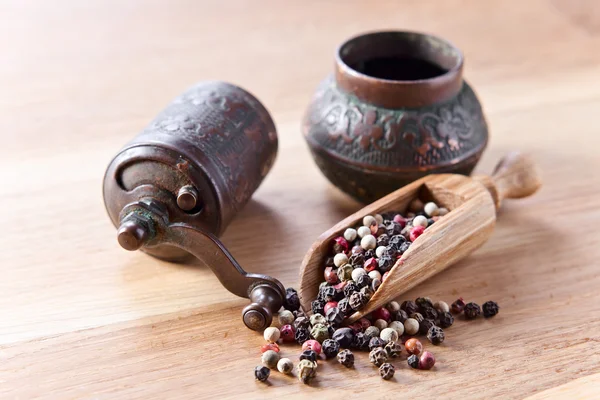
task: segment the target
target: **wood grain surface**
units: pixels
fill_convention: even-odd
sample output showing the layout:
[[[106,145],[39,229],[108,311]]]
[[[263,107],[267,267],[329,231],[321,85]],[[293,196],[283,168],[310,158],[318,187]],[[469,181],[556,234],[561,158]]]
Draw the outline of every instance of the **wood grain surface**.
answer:
[[[290,398],[314,396],[321,398],[526,398],[600,397],[600,342],[600,169],[598,112],[600,103],[600,14],[594,0],[468,1],[226,1],[8,0],[0,3],[0,133],[0,203],[3,219],[0,248],[0,398]],[[258,363],[262,336],[245,328],[239,316],[247,302],[225,291],[208,269],[199,264],[176,265],[120,249],[101,200],[101,181],[106,165],[117,150],[147,124],[173,97],[197,80],[219,79],[238,84],[255,94],[272,113],[279,130],[280,152],[272,172],[222,238],[246,270],[276,275],[286,286],[297,286],[299,266],[306,251],[322,232],[361,207],[327,182],[312,161],[300,133],[300,120],[317,83],[332,71],[334,48],[348,36],[374,29],[414,29],[446,37],[466,52],[466,77],[481,97],[491,130],[491,142],[476,172],[489,172],[501,155],[514,148],[533,154],[543,172],[544,186],[534,197],[505,202],[491,239],[471,256],[408,292],[406,298],[426,295],[451,302],[458,295],[481,303],[491,298],[501,303],[501,313],[492,320],[458,321],[448,330],[445,345],[434,348],[438,361],[433,371],[411,371],[402,358],[393,381],[382,381],[363,353],[358,356],[355,369],[346,369],[335,363],[322,363],[311,387],[273,371],[268,385],[254,382],[252,370]],[[296,359],[299,346],[285,346],[282,354]]]

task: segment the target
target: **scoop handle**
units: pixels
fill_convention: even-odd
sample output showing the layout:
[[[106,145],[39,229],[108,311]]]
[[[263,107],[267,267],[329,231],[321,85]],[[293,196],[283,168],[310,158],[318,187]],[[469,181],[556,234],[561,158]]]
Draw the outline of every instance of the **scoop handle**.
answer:
[[[535,193],[541,187],[541,179],[539,169],[531,156],[517,152],[511,152],[501,159],[496,166],[492,175],[478,175],[473,177],[482,183],[489,191],[495,203],[496,209],[500,208],[501,204],[504,199],[517,199],[526,197]]]

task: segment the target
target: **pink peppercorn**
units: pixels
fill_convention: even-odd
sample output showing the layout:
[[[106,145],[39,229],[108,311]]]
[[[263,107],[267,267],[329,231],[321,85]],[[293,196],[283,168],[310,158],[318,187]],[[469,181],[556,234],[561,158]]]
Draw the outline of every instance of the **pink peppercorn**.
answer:
[[[411,242],[413,242],[424,232],[425,228],[422,226],[416,226],[412,228],[410,232],[410,238]]]
[[[396,214],[393,219],[394,222],[396,222],[401,225],[401,226],[403,229],[406,225],[406,220],[402,215],[398,214]]]
[[[338,291],[342,291],[346,285],[347,285],[348,281],[342,281],[335,285],[334,284],[334,288]]]
[[[378,263],[376,259],[374,257],[372,258],[367,259],[364,264],[364,269],[368,272],[370,272],[374,270],[378,267]]]
[[[288,325],[283,325],[280,329],[280,335],[283,341],[286,342],[294,342],[295,340],[295,333],[294,329],[292,325],[286,324]]]
[[[364,332],[363,331],[362,325],[358,322],[356,322],[349,325],[347,326],[352,329],[354,333]]]
[[[280,350],[279,346],[275,343],[268,343],[262,346],[261,347],[261,353],[263,353],[267,351],[268,350],[272,350],[278,353],[280,352]]]
[[[426,370],[428,370],[432,368],[435,364],[435,359],[434,355],[430,352],[428,351],[424,351],[420,357],[419,362],[419,369]]]
[[[391,318],[391,314],[390,313],[386,308],[382,307],[383,308],[376,309],[373,313],[373,318],[376,320],[381,319],[387,321],[385,322],[389,322]]]
[[[334,307],[337,307],[338,303],[339,302],[334,301],[330,301],[325,304],[324,309],[325,314],[326,314],[328,310]]]
[[[320,343],[316,340],[311,339],[304,342],[302,346],[302,350],[304,351],[308,350],[312,350],[318,355],[322,352],[322,347]]]
[[[326,281],[327,282],[331,284],[336,284],[338,281],[337,269],[335,269],[332,267],[326,267],[324,273],[324,277]]]
[[[362,331],[366,330],[367,328],[371,326],[371,323],[367,318],[363,317],[356,321],[361,324],[362,328]]]
[[[348,252],[349,246],[349,245],[345,238],[344,238],[340,236],[334,239],[334,252],[337,253],[344,253]]]

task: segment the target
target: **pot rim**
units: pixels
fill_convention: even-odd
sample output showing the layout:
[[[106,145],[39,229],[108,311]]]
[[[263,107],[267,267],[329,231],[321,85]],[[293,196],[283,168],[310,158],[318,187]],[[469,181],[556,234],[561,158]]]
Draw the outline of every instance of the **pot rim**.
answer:
[[[335,80],[340,88],[361,100],[376,106],[393,109],[402,108],[417,108],[448,100],[458,94],[463,84],[462,73],[465,61],[462,52],[450,42],[437,36],[413,31],[398,31],[390,30],[367,32],[351,37],[339,46],[335,55]],[[444,70],[444,73],[430,78],[410,80],[395,80],[376,77],[360,72],[348,65],[347,61],[353,58],[362,60],[385,55],[391,56],[400,55],[427,61]]]

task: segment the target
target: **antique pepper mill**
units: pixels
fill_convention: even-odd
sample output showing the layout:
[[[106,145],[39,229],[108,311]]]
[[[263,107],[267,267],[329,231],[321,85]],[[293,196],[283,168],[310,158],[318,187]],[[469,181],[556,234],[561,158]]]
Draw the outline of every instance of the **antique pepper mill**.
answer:
[[[266,275],[247,273],[234,259],[217,237],[222,233],[233,217],[247,202],[271,168],[277,152],[277,136],[274,124],[268,112],[259,101],[243,89],[224,82],[203,82],[194,86],[175,99],[139,134],[120,151],[110,163],[105,174],[103,186],[104,201],[111,220],[118,229],[117,240],[125,250],[141,250],[160,259],[181,262],[192,256],[198,257],[213,271],[225,288],[237,296],[249,298],[252,303],[243,309],[242,318],[248,328],[259,331],[270,325],[273,314],[279,310],[285,296],[285,289],[278,280]]]

